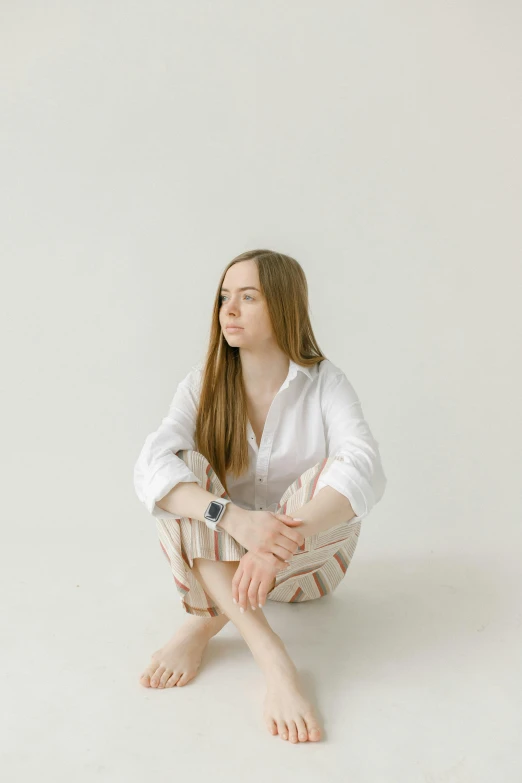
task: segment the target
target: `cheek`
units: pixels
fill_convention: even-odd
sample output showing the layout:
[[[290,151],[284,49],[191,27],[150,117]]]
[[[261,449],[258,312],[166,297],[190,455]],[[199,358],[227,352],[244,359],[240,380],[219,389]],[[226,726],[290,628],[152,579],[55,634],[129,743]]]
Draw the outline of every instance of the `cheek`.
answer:
[[[251,321],[253,325],[257,327],[260,330],[267,331],[271,331],[271,324],[268,312],[264,309],[261,309],[254,314],[253,315]]]

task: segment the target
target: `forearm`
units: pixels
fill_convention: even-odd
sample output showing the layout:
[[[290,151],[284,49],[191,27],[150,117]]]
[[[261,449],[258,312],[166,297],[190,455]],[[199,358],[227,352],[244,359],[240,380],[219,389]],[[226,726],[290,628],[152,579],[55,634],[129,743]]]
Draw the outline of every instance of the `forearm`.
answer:
[[[356,515],[349,500],[342,494],[327,484],[308,502],[289,516],[305,520],[296,529],[306,537],[320,533],[351,519]]]
[[[198,483],[181,481],[160,500],[156,501],[156,505],[162,509],[176,515],[204,521],[204,513],[212,500],[220,500],[219,496],[213,494],[202,488]],[[231,502],[226,504],[224,513],[218,525],[218,529],[225,529],[233,538],[238,520],[243,519],[248,512]]]
[[[306,537],[325,531],[345,521],[349,521],[355,514],[349,500],[332,487],[326,484],[312,499],[289,516],[300,518],[304,520],[297,529]],[[220,498],[207,491],[195,482],[179,482],[172,490],[160,500],[156,501],[156,506],[176,515],[183,516],[204,521],[204,513],[210,502]],[[225,530],[233,537],[240,523],[247,519],[248,511],[231,502],[226,505],[224,513],[217,528]]]

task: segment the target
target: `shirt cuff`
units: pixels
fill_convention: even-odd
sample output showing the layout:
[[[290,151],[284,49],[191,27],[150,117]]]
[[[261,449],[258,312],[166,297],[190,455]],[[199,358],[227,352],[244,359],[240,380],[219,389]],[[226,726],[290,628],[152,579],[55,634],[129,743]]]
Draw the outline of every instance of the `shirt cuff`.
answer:
[[[363,491],[355,479],[349,473],[353,473],[353,468],[345,463],[338,461],[332,463],[329,469],[322,474],[318,482],[316,492],[328,485],[335,489],[343,495],[349,500],[355,515],[348,522],[354,522],[363,519],[371,511],[371,506],[368,502],[368,497]]]

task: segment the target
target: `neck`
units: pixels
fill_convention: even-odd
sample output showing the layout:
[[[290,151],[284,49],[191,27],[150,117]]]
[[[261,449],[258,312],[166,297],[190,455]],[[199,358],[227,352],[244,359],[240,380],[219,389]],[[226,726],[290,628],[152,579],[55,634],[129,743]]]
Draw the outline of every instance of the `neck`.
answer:
[[[246,391],[254,396],[262,396],[277,392],[280,387],[287,376],[290,364],[288,357],[282,352],[272,353],[263,355],[241,352],[240,356],[244,383]]]

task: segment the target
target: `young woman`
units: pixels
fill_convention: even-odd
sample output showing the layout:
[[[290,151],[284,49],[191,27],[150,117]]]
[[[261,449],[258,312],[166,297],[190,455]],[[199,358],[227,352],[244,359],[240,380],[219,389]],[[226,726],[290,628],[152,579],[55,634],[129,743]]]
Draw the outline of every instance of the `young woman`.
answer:
[[[235,624],[267,679],[264,719],[270,732],[292,742],[321,740],[321,729],[312,704],[302,694],[296,669],[280,637],[272,630],[262,610],[266,599],[290,603],[317,599],[333,591],[345,575],[357,543],[362,520],[383,496],[386,481],[377,444],[363,415],[359,398],[344,372],[323,356],[315,339],[308,314],[308,290],[305,274],[296,259],[262,249],[243,253],[230,262],[221,277],[214,304],[209,348],[205,362],[194,366],[178,386],[167,415],[158,430],[147,437],[133,471],[136,494],[156,520],[160,544],[167,557],[187,620],[166,645],[155,652],[140,681],[146,687],[181,687],[195,677],[208,641],[230,620]]]

